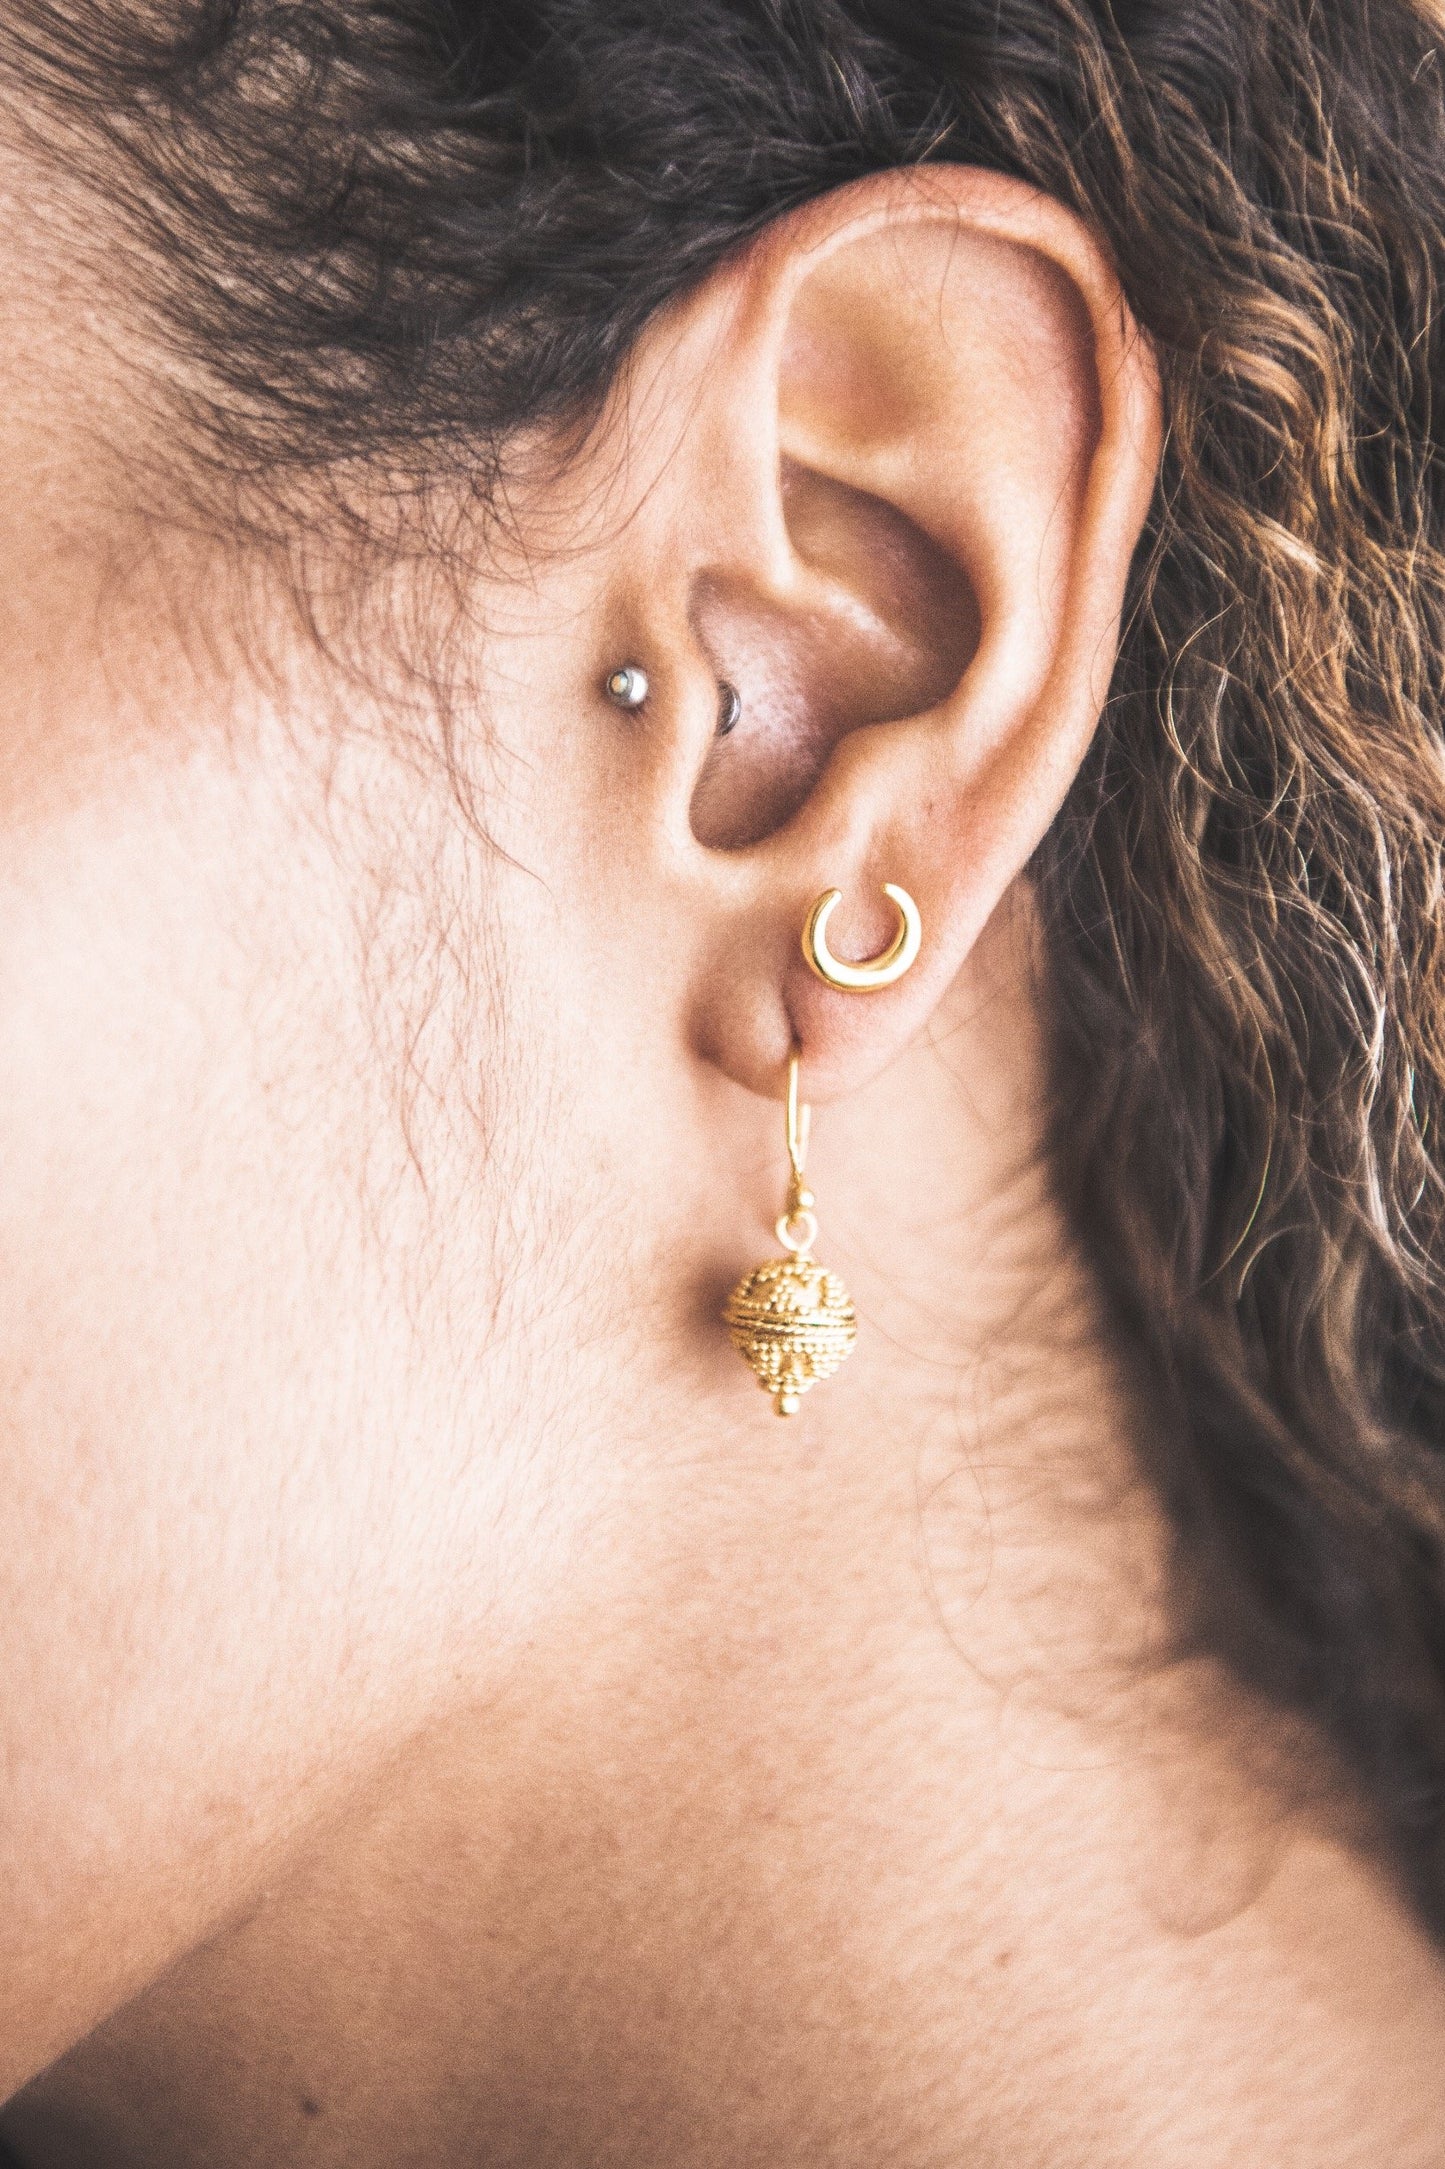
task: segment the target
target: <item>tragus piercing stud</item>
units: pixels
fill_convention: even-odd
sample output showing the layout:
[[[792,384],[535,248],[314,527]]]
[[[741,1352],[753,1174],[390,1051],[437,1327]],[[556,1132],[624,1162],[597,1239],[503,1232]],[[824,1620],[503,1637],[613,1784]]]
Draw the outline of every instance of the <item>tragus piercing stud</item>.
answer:
[[[729,681],[720,681],[717,735],[728,735],[736,726],[741,716],[742,702],[738,690]]]
[[[825,984],[840,991],[861,992],[872,991],[894,984],[908,971],[920,952],[922,936],[921,914],[912,898],[898,884],[884,883],[882,892],[895,904],[900,922],[891,941],[876,957],[856,965],[834,958],[827,944],[826,926],[842,895],[837,888],[827,890],[814,901],[802,931],[801,950],[811,970]]]
[[[784,1418],[796,1414],[804,1392],[833,1374],[851,1353],[857,1334],[856,1314],[844,1282],[810,1255],[818,1230],[814,1196],[803,1179],[810,1110],[799,1102],[799,1049],[795,1045],[789,1057],[784,1126],[791,1174],[784,1208],[775,1225],[776,1237],[788,1255],[765,1262],[738,1281],[721,1313],[733,1343],[773,1401],[775,1412]]]
[[[605,691],[609,699],[623,709],[636,709],[642,705],[648,695],[649,683],[646,673],[637,664],[627,664],[613,671],[605,680]]]

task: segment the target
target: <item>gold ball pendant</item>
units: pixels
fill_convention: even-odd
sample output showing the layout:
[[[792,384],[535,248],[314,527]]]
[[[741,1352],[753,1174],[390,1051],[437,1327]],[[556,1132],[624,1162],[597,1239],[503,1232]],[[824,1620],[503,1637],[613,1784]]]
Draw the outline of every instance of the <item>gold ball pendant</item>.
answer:
[[[841,1278],[809,1256],[795,1254],[768,1260],[744,1276],[731,1293],[722,1313],[733,1343],[772,1398],[777,1415],[787,1417],[797,1412],[802,1394],[837,1370],[851,1352],[858,1333],[853,1303]]]

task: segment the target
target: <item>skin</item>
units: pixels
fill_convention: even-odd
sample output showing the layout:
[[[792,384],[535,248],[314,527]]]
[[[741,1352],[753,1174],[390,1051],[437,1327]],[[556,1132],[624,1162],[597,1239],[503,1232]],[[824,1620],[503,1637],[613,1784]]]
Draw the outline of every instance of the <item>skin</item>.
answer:
[[[1146,1426],[1054,1197],[1046,1154],[1048,981],[1024,870],[1095,728],[1160,438],[1157,380],[1092,239],[1058,206],[966,169],[870,180],[781,223],[657,326],[580,456],[517,486],[512,529],[481,536],[443,585],[422,565],[296,594],[295,564],[214,544],[154,502],[157,364],[118,302],[94,299],[86,230],[12,144],[5,332],[0,909],[0,1366],[8,1503],[0,1530],[0,2081],[6,2128],[30,2165],[893,2164],[1431,2164],[1445,2160],[1445,1969],[1402,1903],[1324,1749],[1172,1639],[1168,1530],[1138,1466]],[[802,1044],[823,1258],[848,1280],[863,1328],[850,1366],[780,1424],[728,1346],[716,1313],[783,1202],[781,1084],[792,1037]],[[847,998],[806,973],[797,930],[821,888],[844,890],[835,943],[856,957],[886,937],[885,878],[919,899],[924,953],[895,990]],[[634,715],[599,690],[630,659],[653,687]],[[738,730],[714,736],[721,677],[743,696]]]

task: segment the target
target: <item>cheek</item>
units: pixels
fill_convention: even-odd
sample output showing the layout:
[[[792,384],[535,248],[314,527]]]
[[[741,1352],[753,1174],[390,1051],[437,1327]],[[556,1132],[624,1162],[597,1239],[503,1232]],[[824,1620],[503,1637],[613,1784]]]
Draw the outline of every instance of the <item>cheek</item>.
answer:
[[[7,1162],[0,1198],[0,1278],[5,1290],[0,1352],[7,1459],[42,1520],[53,1561],[74,1577],[85,1631],[124,1647],[178,1620],[195,1637],[204,1589],[234,1595],[258,1566],[274,1575],[278,1499],[310,1485],[316,1509],[327,1440],[344,1419],[345,1339],[354,1337],[362,1282],[334,1170],[349,1111],[307,1074],[314,994],[285,950],[286,904],[257,877],[266,856],[224,787],[193,766],[153,799],[134,789],[89,805],[25,844],[4,897],[0,1061]],[[340,1535],[334,1501],[314,1516],[323,1548]]]
[[[255,836],[195,763],[154,800],[137,791],[91,803],[25,846],[3,904],[0,1082],[10,1151],[0,1203],[8,1355],[29,1426],[135,1469],[183,1438],[198,1470],[223,1461],[238,1430],[254,1452],[282,1415],[272,1399],[283,1391],[292,1411],[284,1429],[316,1422],[319,1376],[299,1355],[344,1305],[344,1233],[326,1163],[344,1121],[307,1072],[315,995],[285,953],[286,902],[266,890]]]
[[[326,1700],[342,1670],[373,1672],[376,1694],[415,1692],[419,1666],[493,1616],[538,1517],[560,1518],[555,1449],[593,1431],[619,1393],[616,1342],[638,1312],[631,1260],[667,1162],[647,1100],[661,1089],[601,971],[574,969],[543,885],[523,875],[495,896],[487,856],[440,776],[421,780],[365,746],[328,771],[325,808],[294,752],[276,748],[245,771],[199,754],[164,770],[132,767],[33,834],[8,840],[0,923],[0,1429],[12,1502],[13,1572],[35,1593],[58,1561],[86,1635],[133,1653],[137,1698],[189,1671],[243,1710],[280,1666],[291,1691]]]
[[[0,900],[0,1437],[7,1511],[0,1519],[0,1655],[8,1688],[0,1716],[7,1843],[56,1872],[31,1879],[26,1901],[43,1917],[51,1892],[86,1888],[140,1967],[204,1923],[261,1844],[456,1683],[515,1566],[498,1534],[525,1546],[526,1490],[499,1469],[485,1338],[470,1331],[492,1303],[486,1206],[435,1241],[445,1124],[433,1108],[426,1142],[430,1195],[411,1156],[357,953],[358,894],[273,801],[198,760],[148,786],[129,773],[114,790],[6,842]]]
[[[299,1833],[370,1781],[400,1741],[493,1694],[520,1652],[614,1571],[595,1534],[618,1475],[609,1433],[652,1439],[659,1381],[681,1391],[647,1236],[692,1228],[699,1161],[664,1001],[639,1005],[613,911],[555,903],[567,884],[495,867],[446,785],[363,744],[332,759],[323,788],[292,745],[257,754],[133,755],[40,812],[0,814],[0,1521],[0,1765],[7,1773],[0,1850],[31,1865],[0,1927],[0,2031],[52,2051],[240,1908]]]

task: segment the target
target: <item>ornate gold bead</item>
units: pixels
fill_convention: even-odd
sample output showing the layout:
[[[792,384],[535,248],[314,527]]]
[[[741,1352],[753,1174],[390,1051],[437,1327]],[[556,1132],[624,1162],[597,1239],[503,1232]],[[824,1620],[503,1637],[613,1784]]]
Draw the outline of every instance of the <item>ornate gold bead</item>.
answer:
[[[769,1260],[744,1276],[730,1294],[722,1315],[733,1343],[772,1398],[778,1416],[796,1414],[802,1394],[837,1370],[851,1352],[857,1336],[856,1314],[842,1279],[809,1256],[791,1255]]]

